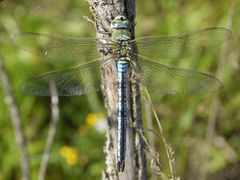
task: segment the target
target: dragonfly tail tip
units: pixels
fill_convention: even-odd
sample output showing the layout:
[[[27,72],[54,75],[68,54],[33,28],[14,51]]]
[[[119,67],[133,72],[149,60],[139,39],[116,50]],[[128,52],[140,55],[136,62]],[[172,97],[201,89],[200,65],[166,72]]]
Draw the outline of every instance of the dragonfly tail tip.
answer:
[[[123,172],[124,171],[125,163],[124,161],[119,161],[118,160],[117,165],[118,172]]]

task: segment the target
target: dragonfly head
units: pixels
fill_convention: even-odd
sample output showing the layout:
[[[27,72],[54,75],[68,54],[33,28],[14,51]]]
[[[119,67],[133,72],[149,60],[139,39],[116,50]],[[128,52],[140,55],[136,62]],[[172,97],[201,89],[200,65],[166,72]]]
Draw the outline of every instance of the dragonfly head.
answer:
[[[118,17],[117,15],[111,23],[111,27],[115,29],[129,29],[131,28],[131,24],[130,21],[125,17],[127,16],[122,15],[118,15]]]

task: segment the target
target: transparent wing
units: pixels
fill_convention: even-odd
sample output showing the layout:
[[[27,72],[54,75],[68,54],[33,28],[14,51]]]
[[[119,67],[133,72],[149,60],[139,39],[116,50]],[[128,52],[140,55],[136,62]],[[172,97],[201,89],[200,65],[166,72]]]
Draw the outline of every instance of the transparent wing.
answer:
[[[51,36],[46,34],[32,33],[21,33],[13,36],[13,42],[22,49],[31,53],[46,57],[50,59],[57,60],[78,61],[98,59],[98,55],[96,43],[96,39],[92,38],[63,38]]]
[[[51,96],[49,84],[51,80],[52,81],[55,82],[58,96],[68,96],[81,95],[100,90],[101,81],[100,72],[100,62],[98,61],[94,61],[83,65],[78,65],[71,68],[55,71],[50,72],[37,76],[33,77],[26,81],[22,87],[22,91],[28,94],[38,96]]]
[[[140,38],[135,40],[138,48],[138,53],[143,56],[147,57],[151,59],[158,60],[161,58],[177,58],[184,57],[192,55],[199,53],[206,48],[213,47],[218,45],[230,39],[233,33],[229,30],[224,28],[208,28],[210,29],[205,29],[192,32],[181,35],[175,36],[166,36],[150,37],[146,37]]]
[[[202,93],[214,91],[219,89],[222,87],[222,83],[214,77],[210,75],[195,71],[187,69],[182,69],[169,66],[155,62],[139,56],[138,58],[139,60],[140,68],[143,78],[144,84],[149,90],[162,93],[170,94],[185,93],[187,94]]]

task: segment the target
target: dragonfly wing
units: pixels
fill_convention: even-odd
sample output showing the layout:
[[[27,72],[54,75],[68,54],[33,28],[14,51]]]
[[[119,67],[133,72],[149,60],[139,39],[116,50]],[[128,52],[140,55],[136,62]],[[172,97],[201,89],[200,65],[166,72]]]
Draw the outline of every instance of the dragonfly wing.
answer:
[[[50,87],[50,83],[51,81],[55,82],[58,96],[67,96],[82,95],[100,90],[101,83],[100,70],[100,61],[94,61],[83,65],[79,65],[69,68],[61,70],[49,72],[38,76],[33,77],[26,81],[22,87],[22,91],[29,95],[42,96],[51,96]]]
[[[147,57],[151,59],[157,60],[160,58],[177,58],[189,56],[200,53],[206,48],[213,47],[225,42],[231,38],[232,34],[230,30],[223,28],[209,28],[192,32],[176,36],[166,36],[146,37],[140,38],[135,40],[138,48],[138,54]]]
[[[13,36],[13,42],[18,46],[24,50],[29,52],[35,54],[55,60],[79,61],[84,59],[87,60],[97,59],[98,55],[96,43],[96,39],[92,38],[63,38],[51,36],[46,34],[34,33],[21,33]]]
[[[161,93],[170,94],[184,93],[189,94],[200,93],[204,93],[214,91],[219,89],[222,87],[222,83],[213,76],[199,72],[187,69],[182,69],[169,66],[155,62],[139,56],[140,71],[141,71],[143,78],[143,84],[146,85],[147,89]]]

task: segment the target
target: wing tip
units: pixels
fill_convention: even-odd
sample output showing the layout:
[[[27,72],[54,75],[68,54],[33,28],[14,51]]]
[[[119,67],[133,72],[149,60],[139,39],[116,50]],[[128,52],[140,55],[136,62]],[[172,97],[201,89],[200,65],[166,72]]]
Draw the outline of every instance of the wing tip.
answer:
[[[11,40],[15,42],[16,42],[16,40],[20,37],[22,37],[26,35],[39,35],[39,33],[33,32],[21,32],[19,33],[18,33],[11,35]]]
[[[208,30],[219,30],[225,33],[224,34],[224,36],[225,34],[224,39],[229,40],[232,38],[233,34],[233,33],[230,29],[223,27],[212,27],[205,29]]]
[[[27,95],[32,96],[50,96],[47,88],[45,89],[47,90],[43,91],[44,88],[41,88],[45,86],[45,83],[43,82],[39,83],[41,84],[36,84],[39,86],[34,86],[34,81],[36,81],[36,79],[34,77],[32,78],[27,79],[24,83],[20,88],[21,92]]]
[[[224,87],[223,83],[218,79],[216,77],[208,75],[209,76],[212,78],[209,84],[209,86],[205,86],[201,89],[203,90],[199,92],[201,93],[199,94],[207,94],[221,91]],[[204,87],[205,87],[207,88],[205,89]]]
[[[30,86],[29,88],[27,82],[29,81],[27,81],[20,87],[20,91],[26,95],[33,96],[37,96],[37,93],[36,95],[35,91],[30,90]]]

